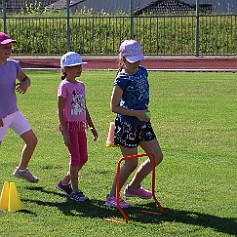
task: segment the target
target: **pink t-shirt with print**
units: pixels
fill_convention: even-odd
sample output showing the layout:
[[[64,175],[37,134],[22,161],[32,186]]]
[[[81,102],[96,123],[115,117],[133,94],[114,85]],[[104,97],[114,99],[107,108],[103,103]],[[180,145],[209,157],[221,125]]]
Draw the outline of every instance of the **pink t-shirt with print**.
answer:
[[[86,116],[86,109],[85,90],[85,86],[83,82],[79,81],[76,82],[78,83],[72,83],[66,80],[64,80],[59,84],[58,91],[58,97],[62,97],[66,99],[64,108],[63,113],[65,119],[66,125],[68,131],[83,131],[87,127]]]

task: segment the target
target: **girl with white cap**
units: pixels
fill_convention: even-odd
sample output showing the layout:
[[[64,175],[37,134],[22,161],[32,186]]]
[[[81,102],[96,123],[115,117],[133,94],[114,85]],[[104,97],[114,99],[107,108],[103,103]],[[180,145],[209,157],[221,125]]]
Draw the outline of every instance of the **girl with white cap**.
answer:
[[[82,202],[88,199],[86,195],[78,188],[78,173],[88,160],[86,129],[89,127],[96,141],[98,136],[86,105],[85,86],[83,82],[76,79],[76,78],[81,76],[82,70],[82,64],[86,64],[82,60],[79,54],[72,52],[67,52],[61,59],[62,81],[58,88],[58,113],[60,125],[60,129],[63,136],[64,142],[68,149],[70,156],[69,170],[64,178],[60,181],[56,187],[68,195],[72,200]]]

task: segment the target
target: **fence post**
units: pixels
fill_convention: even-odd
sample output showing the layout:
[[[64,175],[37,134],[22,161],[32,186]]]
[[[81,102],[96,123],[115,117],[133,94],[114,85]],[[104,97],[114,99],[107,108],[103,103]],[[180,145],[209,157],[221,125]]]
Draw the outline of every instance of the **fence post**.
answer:
[[[67,19],[67,49],[69,53],[70,49],[70,0],[67,0],[66,11],[67,15],[66,13],[67,17],[66,15]]]
[[[134,37],[134,3],[133,5],[134,1],[133,3],[134,0],[131,0],[130,3],[131,7],[130,5],[131,10],[130,8],[131,12],[131,17],[130,15],[131,19],[130,34],[130,39],[133,39]]]
[[[196,0],[196,57],[199,57],[199,0]]]
[[[4,29],[4,33],[6,33],[6,1],[4,0],[2,0],[2,4],[3,14],[3,19]]]

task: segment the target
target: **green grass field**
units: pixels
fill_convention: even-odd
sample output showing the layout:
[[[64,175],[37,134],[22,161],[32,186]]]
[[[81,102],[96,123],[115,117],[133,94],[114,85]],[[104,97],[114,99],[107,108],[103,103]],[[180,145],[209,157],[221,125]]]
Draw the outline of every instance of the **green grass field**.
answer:
[[[19,158],[23,143],[12,131],[8,130],[5,140],[0,147],[1,151],[0,186],[2,190],[4,181],[15,182],[24,210],[17,212],[0,212],[0,237],[51,236],[55,237],[78,236],[132,236],[136,237],[159,236],[193,236],[224,237],[237,235],[237,115],[237,78],[235,73],[205,73],[149,72],[150,90],[150,109],[152,113],[152,123],[164,154],[164,160],[156,170],[156,196],[165,209],[165,216],[161,216],[140,212],[144,209],[155,212],[159,211],[153,200],[125,199],[135,207],[125,211],[129,219],[128,224],[112,223],[105,220],[107,218],[120,221],[124,220],[119,211],[104,207],[105,196],[109,192],[115,172],[116,165],[121,153],[118,147],[105,147],[110,122],[114,120],[115,115],[110,110],[109,106],[115,71],[84,71],[80,79],[85,82],[87,91],[87,105],[99,135],[98,141],[94,142],[92,134],[88,133],[89,161],[81,171],[79,183],[80,187],[91,200],[87,203],[76,203],[70,200],[54,187],[66,173],[68,168],[69,156],[58,128],[57,107],[57,87],[60,82],[60,73],[56,71],[27,71],[28,76],[32,79],[32,86],[26,94],[17,96],[19,107],[31,124],[39,140],[37,148],[29,165],[32,172],[40,178],[40,182],[36,184],[30,184],[13,177],[12,173],[19,162]],[[147,188],[151,188],[151,174],[144,180],[143,185]]]

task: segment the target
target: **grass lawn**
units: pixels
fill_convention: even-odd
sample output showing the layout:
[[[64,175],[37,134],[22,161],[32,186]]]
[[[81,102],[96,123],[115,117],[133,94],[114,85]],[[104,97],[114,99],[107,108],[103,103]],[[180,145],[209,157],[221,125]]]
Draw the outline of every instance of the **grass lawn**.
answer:
[[[17,212],[0,212],[0,237],[33,236],[83,236],[132,236],[136,237],[159,236],[193,236],[224,237],[237,235],[237,83],[236,73],[191,73],[169,72],[149,72],[150,90],[150,109],[152,113],[152,123],[164,154],[164,160],[156,170],[156,196],[165,209],[165,216],[140,212],[143,209],[154,212],[160,211],[153,200],[125,199],[135,207],[125,211],[129,219],[128,224],[108,222],[106,218],[122,221],[124,220],[119,211],[104,207],[105,196],[109,191],[113,180],[118,159],[122,157],[118,147],[105,147],[109,124],[116,117],[110,110],[109,106],[115,71],[84,71],[80,79],[86,83],[87,97],[87,105],[99,135],[98,141],[94,142],[92,134],[88,132],[89,161],[80,173],[79,186],[91,200],[84,203],[76,203],[70,200],[54,187],[66,173],[68,168],[69,156],[58,128],[57,107],[57,87],[60,82],[60,73],[56,71],[27,71],[28,76],[32,79],[32,85],[29,91],[24,95],[18,95],[19,108],[29,120],[39,140],[37,148],[29,165],[30,170],[41,179],[38,184],[30,184],[13,177],[12,173],[19,162],[19,158],[23,143],[12,131],[8,130],[5,140],[1,145],[0,188],[2,189],[4,181],[15,182],[24,210]],[[151,174],[142,183],[148,190],[151,186]]]

